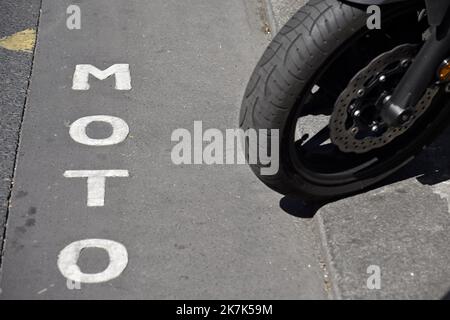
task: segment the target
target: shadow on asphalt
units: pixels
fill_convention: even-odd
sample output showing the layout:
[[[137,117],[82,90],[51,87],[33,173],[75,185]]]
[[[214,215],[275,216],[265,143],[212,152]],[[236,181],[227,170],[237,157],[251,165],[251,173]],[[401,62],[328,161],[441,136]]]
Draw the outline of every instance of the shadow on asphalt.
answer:
[[[280,201],[280,208],[287,213],[298,218],[309,219],[313,218],[320,208],[326,204],[322,203],[323,204],[315,203],[305,203],[302,199],[290,196],[284,196]]]
[[[450,141],[450,127],[445,130],[433,144],[423,152],[413,161],[407,165],[398,172],[370,189],[369,191],[401,181],[415,177],[418,182],[424,185],[432,186],[448,180],[450,180],[450,144],[447,142]],[[314,203],[305,203],[302,199],[291,196],[286,196],[281,199],[279,204],[281,209],[287,213],[298,218],[309,219],[313,218],[320,208],[332,202]],[[450,301],[450,292],[446,296]],[[353,196],[358,194],[353,194]]]

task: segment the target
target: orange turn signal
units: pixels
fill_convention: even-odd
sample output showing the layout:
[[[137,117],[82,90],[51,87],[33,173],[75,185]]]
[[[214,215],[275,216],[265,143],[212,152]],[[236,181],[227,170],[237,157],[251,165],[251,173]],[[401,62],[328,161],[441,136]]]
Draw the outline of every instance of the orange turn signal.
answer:
[[[446,58],[439,68],[439,78],[440,82],[446,82],[450,81],[450,60]]]

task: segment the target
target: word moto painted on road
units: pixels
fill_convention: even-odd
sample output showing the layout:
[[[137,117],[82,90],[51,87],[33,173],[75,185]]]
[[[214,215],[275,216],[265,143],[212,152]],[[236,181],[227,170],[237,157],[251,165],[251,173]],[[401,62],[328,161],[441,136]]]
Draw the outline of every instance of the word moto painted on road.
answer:
[[[68,289],[79,288],[81,283],[102,283],[118,277],[125,269],[128,263],[128,254],[125,246],[115,241],[103,239],[85,239],[87,240],[76,241],[66,246],[59,254],[57,264],[60,271],[67,280]],[[113,146],[125,141],[129,133],[129,126],[122,118],[105,115],[93,115],[83,117],[73,122],[70,126],[69,135],[76,142],[83,145],[94,147]],[[131,78],[129,64],[115,64],[105,70],[101,70],[89,64],[81,64],[76,66],[73,77],[72,90],[90,90],[89,77],[91,75],[99,80],[104,80],[111,76],[115,75],[115,90],[131,90]],[[64,178],[87,178],[87,207],[100,207],[105,206],[106,178],[129,177],[129,170],[69,170],[64,172]],[[104,271],[94,274],[83,273],[77,264],[81,251],[87,248],[100,248],[107,251],[109,258],[109,263]],[[86,130],[90,123],[101,122],[111,125],[112,131],[109,137],[99,139],[89,137]]]

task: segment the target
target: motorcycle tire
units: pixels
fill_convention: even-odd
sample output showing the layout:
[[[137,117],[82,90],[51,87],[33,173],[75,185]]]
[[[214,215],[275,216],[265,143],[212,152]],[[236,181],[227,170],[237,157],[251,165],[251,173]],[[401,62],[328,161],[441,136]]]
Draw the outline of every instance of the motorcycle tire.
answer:
[[[321,96],[316,98],[332,109],[336,100],[356,74],[378,56],[402,44],[413,43],[420,47],[427,24],[418,22],[419,13],[423,8],[423,1],[383,7],[380,30],[370,30],[367,26],[368,15],[364,7],[355,7],[336,0],[311,0],[300,9],[275,36],[255,68],[247,87],[240,112],[239,124],[242,130],[279,129],[279,171],[273,175],[261,175],[262,164],[251,164],[251,169],[262,182],[275,191],[285,195],[296,195],[307,201],[325,201],[338,198],[365,190],[389,176],[410,161],[445,128],[449,117],[448,99],[443,88],[439,88],[426,111],[407,131],[384,146],[365,153],[342,152],[334,147],[332,154],[317,159],[300,150],[295,136],[300,115],[304,114],[307,105],[310,110],[312,105],[307,103],[315,87],[319,84]]]

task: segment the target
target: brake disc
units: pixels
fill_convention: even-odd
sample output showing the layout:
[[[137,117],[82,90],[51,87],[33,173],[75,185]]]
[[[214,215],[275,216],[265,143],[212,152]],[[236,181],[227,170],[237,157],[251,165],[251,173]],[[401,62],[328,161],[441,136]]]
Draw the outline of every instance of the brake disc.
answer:
[[[405,61],[412,61],[417,51],[416,45],[406,44],[397,47],[390,51],[382,54],[370,62],[369,65],[357,73],[349,83],[345,90],[341,93],[336,102],[330,120],[330,133],[331,141],[343,152],[364,153],[374,149],[382,147],[386,145],[409,129],[415,122],[428,108],[440,87],[434,85],[427,90],[419,102],[411,111],[412,114],[409,120],[401,126],[395,127],[386,127],[384,131],[380,134],[375,134],[371,133],[362,136],[355,133],[355,124],[352,118],[351,107],[363,99],[360,94],[372,83],[385,73],[387,68],[397,64],[401,65]]]

